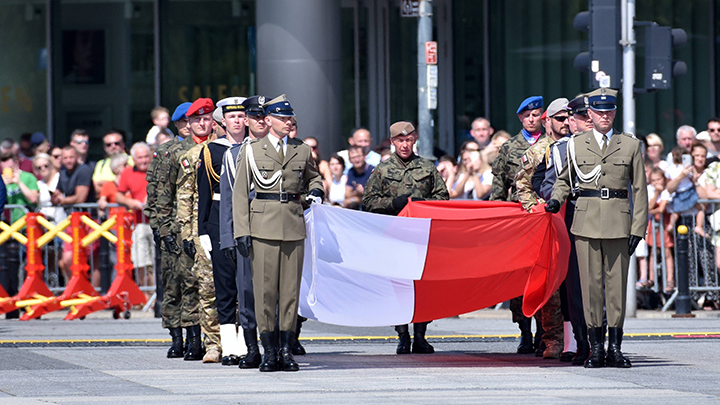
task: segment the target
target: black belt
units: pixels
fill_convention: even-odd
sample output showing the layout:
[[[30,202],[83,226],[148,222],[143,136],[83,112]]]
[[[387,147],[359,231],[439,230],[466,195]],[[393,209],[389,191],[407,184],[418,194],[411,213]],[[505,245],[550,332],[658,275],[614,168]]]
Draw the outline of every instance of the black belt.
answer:
[[[606,188],[603,188],[599,190],[579,190],[579,197],[599,197],[602,199],[608,199],[613,198],[624,199],[628,198],[628,190],[614,190]]]
[[[256,193],[256,199],[261,200],[266,200],[279,201],[282,203],[286,203],[290,201],[294,201],[295,202],[300,200],[300,194],[294,193],[281,192],[279,193]]]

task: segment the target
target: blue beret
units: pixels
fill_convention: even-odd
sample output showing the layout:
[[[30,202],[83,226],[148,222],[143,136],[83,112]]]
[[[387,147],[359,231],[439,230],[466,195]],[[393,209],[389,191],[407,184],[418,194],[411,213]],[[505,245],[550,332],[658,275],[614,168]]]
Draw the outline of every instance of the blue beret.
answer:
[[[179,121],[180,119],[187,118],[186,114],[189,108],[192,104],[191,102],[185,102],[181,104],[175,109],[175,110],[172,116],[172,121]]]
[[[532,110],[544,107],[543,106],[543,96],[532,96],[525,99],[520,105],[516,113],[519,114],[525,110]]]

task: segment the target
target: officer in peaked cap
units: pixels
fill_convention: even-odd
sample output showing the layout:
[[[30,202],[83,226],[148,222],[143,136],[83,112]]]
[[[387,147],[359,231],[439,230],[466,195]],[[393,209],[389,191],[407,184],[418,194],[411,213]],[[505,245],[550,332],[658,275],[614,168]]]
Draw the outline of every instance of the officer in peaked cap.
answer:
[[[516,111],[518,118],[522,125],[522,130],[501,146],[497,157],[493,162],[492,167],[493,179],[490,200],[503,201],[518,201],[515,180],[515,176],[522,167],[521,158],[526,151],[543,137],[542,130],[543,96],[531,96],[522,101]],[[516,352],[528,354],[535,352],[542,355],[543,351],[541,343],[542,336],[541,315],[539,310],[535,316],[537,329],[534,342],[531,327],[531,319],[524,316],[522,312],[522,297],[518,297],[511,300],[510,307],[512,314],[512,321],[518,324],[521,331],[521,340]]]
[[[265,120],[270,129],[269,135],[246,145],[238,163],[233,194],[233,223],[238,251],[242,257],[252,257],[253,282],[257,322],[264,351],[260,371],[296,371],[300,368],[293,358],[292,349],[294,342],[306,231],[300,199],[303,192],[307,191],[307,201],[321,203],[324,195],[322,180],[315,163],[309,146],[288,136],[292,126],[293,109],[284,94],[265,104]],[[276,315],[278,319],[280,338],[280,347],[278,351],[275,330]],[[249,191],[253,183],[257,197],[249,202]]]
[[[595,368],[604,366],[626,368],[631,367],[631,363],[621,352],[626,300],[626,291],[629,260],[646,231],[648,211],[646,181],[640,141],[630,134],[615,132],[612,127],[616,113],[616,90],[601,88],[588,94],[588,113],[593,123],[593,129],[579,133],[570,140],[568,145],[569,163],[561,172],[546,207],[548,212],[557,212],[570,193],[576,177],[579,185],[578,196],[571,232],[575,236],[585,320],[587,325],[591,350],[590,356],[585,363],[585,368]],[[604,346],[605,338],[603,327],[603,307],[607,308],[608,342],[607,354]],[[628,189],[632,192],[633,207],[631,211]]]

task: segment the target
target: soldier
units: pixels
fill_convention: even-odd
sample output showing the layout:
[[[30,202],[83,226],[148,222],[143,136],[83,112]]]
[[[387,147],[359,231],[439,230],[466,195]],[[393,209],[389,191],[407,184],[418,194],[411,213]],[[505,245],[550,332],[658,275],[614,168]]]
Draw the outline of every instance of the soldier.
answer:
[[[602,88],[588,94],[589,113],[594,129],[575,135],[568,143],[567,150],[569,163],[562,171],[553,189],[552,197],[545,206],[548,212],[558,212],[562,203],[570,194],[575,176],[579,183],[578,197],[571,231],[575,237],[582,291],[584,312],[590,338],[591,354],[585,364],[586,369],[607,366],[625,368],[631,367],[631,363],[622,353],[621,348],[625,310],[629,259],[646,232],[648,213],[646,180],[640,141],[630,134],[614,132],[612,127],[616,112],[616,90]],[[606,307],[609,339],[607,358],[604,347],[605,335],[602,327],[604,307]],[[633,209],[631,213],[628,188],[632,187]]]
[[[568,203],[565,212],[565,221],[571,245],[567,276],[561,287],[561,293],[564,287],[567,309],[567,315],[570,320],[572,332],[575,338],[576,346],[576,352],[571,361],[573,365],[583,365],[589,356],[590,349],[587,337],[587,328],[583,312],[582,293],[578,269],[577,256],[574,237],[570,230],[572,225],[577,196],[573,194],[567,199]],[[564,137],[551,145],[547,168],[541,187],[541,197],[546,200],[551,199],[552,190],[558,176],[566,163],[566,155],[567,145],[570,137]],[[569,102],[568,106],[570,109],[568,123],[571,134],[575,134],[585,131],[592,130],[592,120],[589,119],[587,111],[588,107],[586,95],[581,94]],[[573,189],[577,188],[576,184]]]
[[[377,166],[368,180],[363,197],[364,209],[371,212],[392,215],[397,215],[405,206],[411,198],[416,201],[429,200],[449,200],[449,193],[442,178],[432,162],[414,154],[413,149],[418,137],[414,127],[410,122],[399,121],[390,126],[390,139],[395,149],[391,157]],[[414,323],[414,340],[411,351],[411,345],[408,325],[401,325],[395,326],[399,342],[396,350],[396,354],[419,353],[433,353],[434,349],[425,338],[428,322]]]
[[[238,368],[258,368],[261,362],[261,358],[257,342],[257,326],[255,314],[251,262],[249,257],[243,257],[237,258],[233,229],[232,197],[236,170],[236,163],[239,159],[242,148],[251,141],[265,137],[269,129],[264,120],[265,114],[262,106],[265,101],[265,96],[253,96],[244,100],[242,104],[245,110],[248,135],[240,144],[236,144],[227,149],[223,157],[220,184],[221,195],[226,197],[220,199],[219,222],[224,225],[220,228],[220,247],[227,259],[236,264],[236,279],[238,294],[238,321],[243,330],[243,336],[247,349],[247,354],[238,360]],[[255,196],[254,188],[252,185],[248,197],[250,202]]]
[[[284,94],[265,104],[266,122],[270,128],[270,135],[246,145],[238,163],[233,195],[233,222],[238,252],[244,257],[252,256],[253,282],[257,322],[264,351],[260,371],[296,371],[300,369],[293,358],[292,347],[294,343],[306,232],[302,207],[300,203],[301,193],[308,189],[307,200],[321,204],[324,193],[321,178],[311,153],[311,149],[301,141],[287,137],[292,127],[293,109]],[[275,330],[276,312],[280,331],[280,349],[276,351],[277,339]],[[249,202],[250,184],[255,186],[256,198]]]
[[[159,291],[157,295],[162,301],[161,310],[163,327],[168,329],[172,338],[172,343],[167,354],[168,358],[184,357],[183,340],[180,315],[181,299],[180,285],[172,280],[173,270],[176,266],[177,256],[167,251],[160,242],[159,231],[159,222],[156,204],[157,200],[158,172],[163,171],[167,168],[166,153],[169,147],[183,139],[177,136],[173,140],[159,145],[154,153],[146,174],[147,188],[147,199],[143,212],[148,219],[154,236],[157,255],[160,259],[160,280],[156,283]],[[178,129],[179,134],[186,130],[187,124],[186,112],[192,103],[187,102],[179,105],[173,113],[172,119]]]
[[[532,212],[533,207],[544,202],[538,195],[549,154],[549,146],[554,142],[568,135],[569,133],[567,122],[568,114],[568,100],[564,98],[559,98],[550,103],[546,112],[546,136],[539,140],[525,152],[521,159],[522,167],[515,177],[518,200],[528,212]],[[545,348],[543,355],[543,359],[558,359],[563,349],[563,326],[562,313],[560,309],[560,293],[558,289],[541,309],[542,323],[544,332],[542,338]],[[539,171],[542,176],[537,176]]]
[[[177,243],[180,232],[177,221],[177,179],[182,174],[184,165],[189,163],[183,161],[182,157],[190,148],[206,140],[212,129],[212,121],[213,103],[211,99],[201,98],[192,103],[186,114],[189,122],[190,134],[187,138],[170,146],[165,153],[165,163],[163,169],[158,172],[157,198],[156,203],[159,226],[159,235],[167,251],[176,256],[177,264],[171,271],[170,284],[178,284],[181,295],[181,325],[186,328],[188,347],[184,357],[185,360],[201,360],[203,357],[201,341],[200,318],[200,305],[198,293],[198,280],[192,270],[193,262],[187,255],[181,255],[181,249]]]
[[[521,168],[521,158],[527,149],[542,138],[540,118],[542,114],[543,102],[542,96],[532,96],[524,100],[520,105],[517,111],[517,115],[523,126],[522,131],[501,145],[499,152],[492,165],[493,180],[490,200],[507,201],[518,201],[514,177]],[[512,314],[512,321],[518,324],[521,331],[521,340],[516,353],[527,354],[534,352],[542,356],[544,352],[542,345],[542,325],[540,312],[535,314],[536,324],[536,331],[534,345],[531,327],[531,319],[524,316],[522,312],[522,296],[510,300],[510,307]]]
[[[210,142],[203,148],[197,163],[197,182],[198,196],[197,225],[200,243],[207,258],[212,260],[212,274],[215,284],[216,307],[220,325],[220,336],[223,353],[221,361],[223,365],[238,365],[241,355],[245,355],[245,346],[243,342],[238,342],[238,335],[236,326],[238,294],[236,276],[237,262],[230,259],[221,251],[220,240],[220,206],[222,195],[219,181],[223,157],[226,151],[233,145],[242,141],[245,137],[246,115],[243,97],[230,97],[219,101],[216,105],[220,111],[221,124],[226,128],[226,134]],[[231,199],[231,193],[226,197]]]

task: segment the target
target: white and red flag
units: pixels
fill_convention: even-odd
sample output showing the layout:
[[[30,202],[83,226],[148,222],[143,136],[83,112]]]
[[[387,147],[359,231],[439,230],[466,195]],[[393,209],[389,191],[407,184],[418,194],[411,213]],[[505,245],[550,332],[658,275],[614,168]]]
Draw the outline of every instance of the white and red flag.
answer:
[[[540,207],[528,214],[519,203],[468,201],[424,201],[409,203],[398,217],[361,212],[315,204],[305,213],[307,234],[300,300],[300,315],[326,323],[351,326],[387,326],[434,320],[478,310],[524,294],[523,312],[529,317],[539,310],[564,280],[567,269],[570,245],[562,214],[550,215]]]

